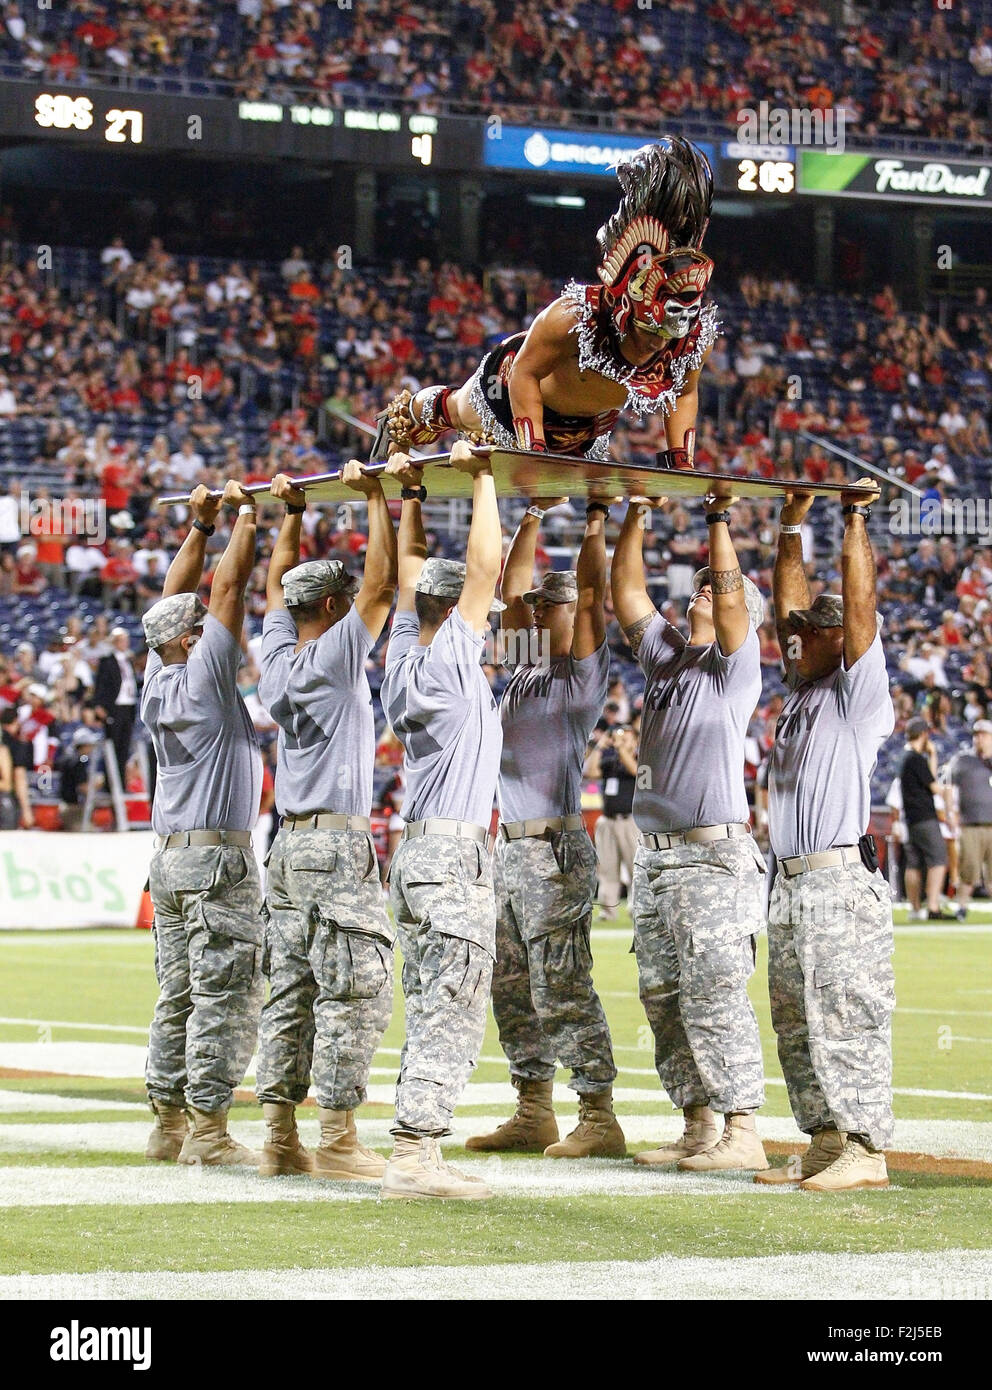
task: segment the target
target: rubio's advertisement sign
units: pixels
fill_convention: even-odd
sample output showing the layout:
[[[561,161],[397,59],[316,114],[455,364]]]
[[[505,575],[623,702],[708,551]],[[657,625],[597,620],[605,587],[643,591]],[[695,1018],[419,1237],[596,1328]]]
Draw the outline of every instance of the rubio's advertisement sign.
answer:
[[[800,150],[799,192],[813,194],[949,204],[957,206],[992,205],[992,162],[947,161],[904,157],[887,153],[832,153],[828,151]]]

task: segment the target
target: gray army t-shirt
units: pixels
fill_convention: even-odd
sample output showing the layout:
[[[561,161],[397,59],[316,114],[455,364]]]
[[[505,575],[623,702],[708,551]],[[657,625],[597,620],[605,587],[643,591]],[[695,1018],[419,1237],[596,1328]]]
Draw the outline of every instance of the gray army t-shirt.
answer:
[[[201,636],[186,662],[164,666],[156,652],[148,656],[140,713],[153,741],[158,768],[152,815],[153,829],[160,834],[196,829],[252,830],[259,815],[263,770],[255,730],[236,683],[242,655],[240,644],[222,623],[208,613]]]
[[[548,665],[520,665],[515,669],[499,703],[504,744],[497,792],[501,819],[509,822],[579,813],[581,806],[581,774],[590,735],[603,710],[608,688],[609,650],[605,641],[596,652],[580,660],[568,655],[551,661]]]
[[[707,645],[692,645],[658,613],[645,633],[637,656],[646,678],[641,724],[638,785],[633,800],[633,816],[640,831],[663,833],[707,825],[748,822],[750,815],[744,780],[744,745],[747,728],[761,691],[760,643],[752,625],[741,647],[726,657],[716,641]]]
[[[304,815],[324,811],[368,817],[371,809],[375,735],[371,692],[365,666],[374,641],[354,606],[329,630],[294,653],[299,639],[295,623],[287,609],[272,610],[264,618],[260,659],[259,698],[279,726],[275,796],[281,815]]]
[[[945,779],[957,788],[960,820],[963,825],[992,825],[992,760],[984,760],[972,751],[961,751],[953,756],[947,766]]]
[[[777,722],[768,778],[769,839],[773,853],[780,858],[827,851],[839,845],[854,845],[866,831],[870,816],[870,779],[881,743],[893,732],[894,721],[881,636],[877,635],[869,648],[849,670],[843,667],[817,681],[795,681]]]
[[[419,645],[419,622],[414,612],[397,612],[391,631],[381,697],[387,720],[404,747],[405,797],[401,815],[408,822],[434,817],[451,818],[489,828],[500,759],[502,735],[496,703],[480,663],[486,635],[475,633],[455,609],[441,625],[429,646]]]

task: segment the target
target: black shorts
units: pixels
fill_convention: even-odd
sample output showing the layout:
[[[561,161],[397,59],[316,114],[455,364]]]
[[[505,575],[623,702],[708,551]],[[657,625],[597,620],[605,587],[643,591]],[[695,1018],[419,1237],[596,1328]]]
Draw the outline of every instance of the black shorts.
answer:
[[[905,849],[907,868],[920,870],[947,865],[948,861],[946,842],[941,834],[939,822],[935,819],[918,822],[908,827],[908,838]]]

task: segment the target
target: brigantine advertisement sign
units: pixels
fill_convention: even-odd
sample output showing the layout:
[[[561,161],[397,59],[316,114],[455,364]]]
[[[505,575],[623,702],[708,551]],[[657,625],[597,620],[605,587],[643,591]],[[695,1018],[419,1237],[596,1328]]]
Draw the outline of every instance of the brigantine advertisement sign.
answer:
[[[992,162],[952,161],[903,156],[887,152],[861,153],[802,149],[799,153],[798,192],[808,194],[946,204],[962,207],[992,205]]]

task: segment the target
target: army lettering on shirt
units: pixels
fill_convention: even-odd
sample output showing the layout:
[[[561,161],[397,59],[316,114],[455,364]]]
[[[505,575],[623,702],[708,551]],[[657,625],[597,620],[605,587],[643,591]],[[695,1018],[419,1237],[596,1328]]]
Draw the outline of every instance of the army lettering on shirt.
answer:
[[[365,666],[374,641],[353,604],[346,615],[330,629],[295,653],[299,637],[291,613],[283,608],[272,611],[264,618],[260,659],[259,698],[279,726],[275,802],[281,814],[304,815],[325,811],[368,817],[371,809],[375,735],[371,692]]]
[[[419,622],[414,612],[396,613],[386,655],[386,673],[380,694],[388,722],[403,745],[406,794],[401,813],[407,823],[437,816],[489,827],[500,761],[502,734],[496,702],[480,663],[486,634],[474,632],[455,608],[443,622],[429,645],[419,644]]]
[[[848,670],[843,667],[815,682],[790,678],[792,686],[777,723],[768,776],[769,833],[772,850],[780,858],[827,851],[840,845],[854,845],[866,831],[870,816],[870,779],[881,743],[893,732],[894,722],[881,636],[877,634],[871,646]]]
[[[164,666],[156,653],[149,654],[140,715],[152,738],[158,767],[152,826],[159,835],[194,829],[252,830],[258,817],[262,783],[262,768],[256,733],[236,682],[242,654],[240,644],[222,623],[208,613],[204,621],[203,632],[186,662]]]
[[[640,831],[662,833],[708,825],[749,821],[750,815],[744,780],[744,745],[747,728],[761,691],[760,643],[752,625],[742,645],[728,657],[721,652],[717,641],[707,645],[692,645],[657,613],[643,636],[638,658],[646,678],[641,724],[638,785],[633,799],[633,815]]]
[[[607,696],[610,652],[605,641],[597,651],[581,660],[569,655],[551,661],[548,666],[521,665],[515,669],[499,703],[504,745],[497,791],[501,819],[508,822],[578,813],[581,808],[581,775],[588,741]]]

